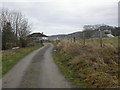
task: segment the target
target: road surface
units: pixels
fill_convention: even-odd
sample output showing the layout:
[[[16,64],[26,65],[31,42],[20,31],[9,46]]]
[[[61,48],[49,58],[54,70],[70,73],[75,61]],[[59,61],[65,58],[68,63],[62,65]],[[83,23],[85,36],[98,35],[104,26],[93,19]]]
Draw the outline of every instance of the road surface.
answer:
[[[61,73],[56,65],[53,60],[51,56],[51,52],[53,51],[53,45],[49,43],[47,43],[43,45],[45,46],[39,49],[34,51],[25,57],[16,64],[3,78],[2,81],[3,88],[72,88],[73,86],[69,80],[65,79],[62,73]]]

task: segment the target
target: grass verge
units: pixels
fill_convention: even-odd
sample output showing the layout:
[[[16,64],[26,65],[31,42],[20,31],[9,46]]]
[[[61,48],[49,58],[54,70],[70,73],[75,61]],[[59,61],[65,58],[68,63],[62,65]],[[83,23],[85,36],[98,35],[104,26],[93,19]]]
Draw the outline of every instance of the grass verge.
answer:
[[[82,82],[82,78],[80,79],[81,78],[76,78],[76,72],[75,72],[70,68],[72,67],[70,67],[65,64],[67,62],[64,62],[64,60],[67,56],[65,56],[59,53],[59,51],[54,51],[52,54],[52,56],[55,62],[58,66],[58,67],[64,75],[64,77],[72,81],[73,85],[74,85],[79,88],[86,88],[87,86],[88,85],[84,85],[86,84]],[[68,56],[68,57],[69,57],[70,56]]]
[[[13,50],[6,50],[2,51],[2,75],[3,75],[11,69],[18,61],[30,53],[34,50],[38,49],[39,48],[43,46],[41,45],[37,45],[33,46],[24,48],[21,48]]]

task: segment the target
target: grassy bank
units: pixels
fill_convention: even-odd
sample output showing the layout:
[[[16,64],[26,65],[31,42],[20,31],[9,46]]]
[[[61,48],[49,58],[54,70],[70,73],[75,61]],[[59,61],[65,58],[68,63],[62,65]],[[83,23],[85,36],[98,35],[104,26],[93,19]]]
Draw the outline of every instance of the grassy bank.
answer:
[[[39,48],[43,46],[41,45],[37,45],[33,46],[24,48],[21,48],[13,50],[6,50],[2,51],[2,75],[3,75],[11,69],[18,61],[28,54],[34,50],[38,49]]]
[[[73,85],[77,86],[76,87],[84,88],[88,87],[84,85],[86,84],[82,83],[81,84],[81,79],[76,78],[75,76],[76,72],[74,72],[71,68],[71,67],[66,65],[67,63],[68,62],[64,62],[64,60],[67,56],[65,56],[60,53],[58,52],[60,51],[55,51],[55,53],[54,51],[52,55],[55,62],[58,66],[61,71],[64,75],[64,77],[72,81]],[[68,57],[69,57],[70,56],[68,56]]]
[[[59,67],[61,71],[65,74],[65,77],[71,79],[75,85],[79,86],[80,87],[98,88],[114,88],[118,87],[118,48],[119,50],[117,43],[118,45],[117,40],[118,42],[117,38],[105,38],[103,39],[104,45],[104,47],[100,47],[98,43],[99,43],[99,39],[92,40],[96,45],[90,42],[90,38],[88,41],[87,39],[87,43],[84,47],[80,42],[82,42],[83,41],[79,41],[75,43],[71,42],[65,40],[60,42],[56,47],[56,51],[54,52],[53,53],[53,57],[56,63]]]

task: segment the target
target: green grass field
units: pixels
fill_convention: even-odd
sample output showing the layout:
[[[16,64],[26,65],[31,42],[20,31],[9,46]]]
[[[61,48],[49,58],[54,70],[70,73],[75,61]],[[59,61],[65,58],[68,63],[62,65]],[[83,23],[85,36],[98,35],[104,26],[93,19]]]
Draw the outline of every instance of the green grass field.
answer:
[[[78,40],[75,42],[71,42],[67,40],[64,40],[57,44],[56,46],[56,50],[57,51],[53,52],[53,57],[56,63],[60,69],[64,74],[66,78],[68,78],[73,81],[73,83],[79,87],[97,88],[117,88],[118,86],[118,49],[120,49],[118,46],[118,37],[113,37],[115,38],[103,38],[103,47],[100,47],[99,40],[100,39],[86,39],[86,44],[87,45],[83,46],[83,40]]]
[[[2,51],[2,75],[3,75],[11,69],[18,61],[28,54],[34,50],[35,50],[43,46],[39,44],[40,45],[30,46],[32,47],[21,48],[13,50],[6,50]]]

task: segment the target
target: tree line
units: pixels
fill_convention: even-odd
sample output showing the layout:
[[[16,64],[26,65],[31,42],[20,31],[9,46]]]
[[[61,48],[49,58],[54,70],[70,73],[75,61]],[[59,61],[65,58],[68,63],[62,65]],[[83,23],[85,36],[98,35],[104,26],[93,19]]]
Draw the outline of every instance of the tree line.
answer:
[[[83,41],[83,45],[87,44],[86,43],[86,39],[93,38],[99,38],[100,40],[99,39],[101,48],[103,45],[102,38],[107,37],[109,36],[107,36],[108,34],[112,37],[115,37],[113,36],[118,37],[120,36],[120,27],[115,27],[117,26],[113,27],[115,26],[111,26],[104,24],[97,24],[95,25],[84,25],[83,27],[83,31],[82,31],[78,33],[78,32],[66,35],[66,36],[63,37],[66,38],[72,42],[76,42],[77,39],[82,39]]]
[[[82,28],[84,28],[83,32],[83,36],[84,44],[85,46],[85,41],[86,43],[85,38],[92,38],[92,35],[96,33],[93,32],[98,31],[99,31],[100,45],[102,47],[103,47],[103,43],[102,39],[103,37],[102,32],[104,32],[106,34],[112,34],[114,36],[118,36],[119,38],[120,34],[120,27],[115,27],[104,24],[99,24],[95,25],[86,25]]]
[[[115,27],[104,24],[99,24],[95,25],[84,25],[83,30],[84,28],[83,32],[85,32],[85,37],[87,38],[91,38],[91,37],[94,33],[94,31],[102,31],[100,32],[104,31],[106,33],[104,34],[109,34],[109,33],[113,35],[114,36],[120,36],[120,28],[119,27]],[[106,30],[108,31],[105,31]]]
[[[6,9],[7,8],[4,8],[0,9],[0,31],[2,34],[2,48],[3,50],[12,48],[13,47],[19,46],[20,47],[26,47],[27,45],[27,36],[30,32],[31,26],[29,23],[27,18],[19,11]]]

